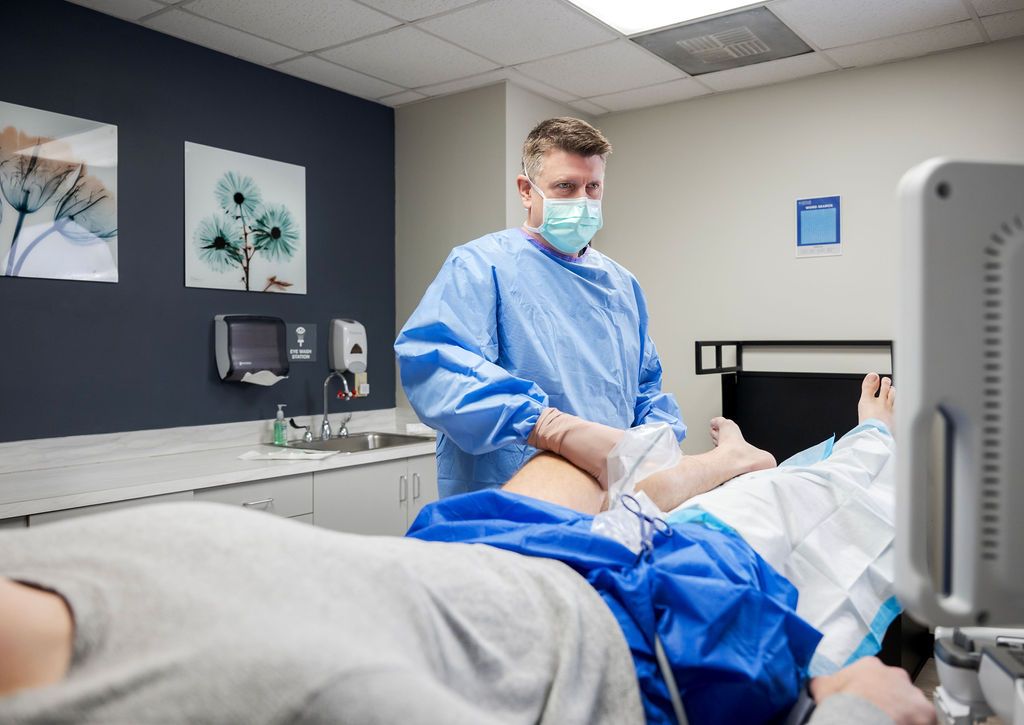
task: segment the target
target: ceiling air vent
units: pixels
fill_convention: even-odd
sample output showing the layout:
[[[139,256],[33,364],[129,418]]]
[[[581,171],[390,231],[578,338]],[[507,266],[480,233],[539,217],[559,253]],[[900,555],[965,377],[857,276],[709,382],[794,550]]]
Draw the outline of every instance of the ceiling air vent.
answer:
[[[630,38],[635,42],[693,76],[775,60],[811,52],[811,48],[765,7],[739,12]]]

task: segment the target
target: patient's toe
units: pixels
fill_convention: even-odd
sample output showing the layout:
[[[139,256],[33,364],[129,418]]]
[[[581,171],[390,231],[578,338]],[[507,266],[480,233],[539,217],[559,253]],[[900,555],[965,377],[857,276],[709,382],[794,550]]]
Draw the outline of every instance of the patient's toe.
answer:
[[[861,395],[858,404],[858,419],[861,424],[870,419],[880,420],[892,428],[895,391],[890,377],[881,378],[877,373],[870,373],[863,379]]]
[[[868,397],[875,397],[875,396],[879,389],[879,378],[878,374],[872,372],[865,376],[862,382],[862,388],[861,399]]]

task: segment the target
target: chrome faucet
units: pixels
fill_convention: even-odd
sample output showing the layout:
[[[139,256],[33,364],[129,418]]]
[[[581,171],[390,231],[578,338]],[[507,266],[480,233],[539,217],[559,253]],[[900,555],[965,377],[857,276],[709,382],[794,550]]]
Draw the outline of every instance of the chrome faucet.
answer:
[[[328,390],[331,379],[337,377],[341,379],[344,392],[344,398],[349,400],[352,396],[345,377],[340,371],[333,371],[326,378],[323,385],[323,398],[324,410],[321,428],[320,440],[330,440],[332,431],[329,420],[328,399]],[[342,423],[342,430],[347,437],[348,432],[345,426],[351,416]],[[340,393],[338,397],[343,397]]]

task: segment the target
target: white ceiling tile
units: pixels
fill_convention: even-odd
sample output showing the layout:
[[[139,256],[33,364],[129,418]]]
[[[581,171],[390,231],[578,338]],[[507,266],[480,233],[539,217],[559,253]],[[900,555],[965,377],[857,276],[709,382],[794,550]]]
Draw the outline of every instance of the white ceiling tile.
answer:
[[[396,26],[399,22],[372,9],[348,0],[195,0],[186,6],[189,11],[294,48],[309,51],[342,43]]]
[[[533,92],[559,102],[566,102],[577,97],[555,88],[554,88],[522,74],[511,68],[504,68],[444,83],[417,88],[418,90],[433,96],[447,95],[498,83],[502,81],[508,81]]]
[[[452,10],[477,1],[478,0],[362,0],[364,4],[369,5],[377,9],[407,21],[417,20]]]
[[[429,97],[421,93],[414,91],[404,91],[397,94],[386,96],[378,99],[380,103],[393,107],[396,107]]]
[[[173,10],[156,16],[145,24],[145,26],[215,50],[261,64],[271,64],[300,55],[297,51],[248,34],[178,10]]]
[[[984,16],[993,15],[1018,10],[1024,9],[1024,0],[971,0],[972,4],[979,15]]]
[[[136,20],[155,11],[164,9],[164,5],[153,0],[71,0],[73,3],[127,20]]]
[[[420,27],[504,65],[512,65],[585,47],[612,40],[617,35],[560,0],[492,0],[487,2],[420,23]]]
[[[616,92],[655,83],[687,77],[684,73],[627,40],[620,40],[615,42],[517,66],[517,70],[546,84],[583,97],[588,97]]]
[[[777,0],[768,5],[769,9],[806,40],[824,49],[868,41],[969,19],[970,16],[960,0],[841,0]]]
[[[442,96],[495,84],[507,80],[503,70],[496,70],[448,82],[420,87],[417,90],[431,96]]]
[[[520,72],[513,68],[507,68],[500,71],[506,79],[524,88],[554,100],[561,102],[566,102],[577,97],[577,96],[554,87],[530,77]]]
[[[479,73],[496,68],[495,64],[447,42],[412,27],[406,26],[387,33],[351,43],[341,47],[323,52],[322,56],[332,61],[373,75],[407,87],[414,87],[439,83]]]
[[[809,53],[792,57],[749,66],[706,74],[699,76],[700,81],[717,91],[727,91],[756,86],[767,85],[834,70],[836,68],[824,57],[818,53]]]
[[[1017,36],[1024,35],[1024,11],[1018,11],[982,18],[982,22],[991,39],[995,41]]]
[[[670,103],[689,99],[712,92],[691,77],[652,86],[599,96],[588,99],[612,111],[618,111]]]
[[[571,101],[567,104],[576,109],[592,116],[599,116],[608,113],[608,109],[605,108],[585,99],[575,101]]]
[[[974,20],[962,22],[889,38],[848,46],[829,49],[826,54],[845,68],[871,65],[898,59],[909,58],[952,48],[983,42],[983,38]]]
[[[374,99],[402,91],[402,88],[336,65],[314,56],[305,56],[273,66],[274,68],[295,76],[357,96]]]

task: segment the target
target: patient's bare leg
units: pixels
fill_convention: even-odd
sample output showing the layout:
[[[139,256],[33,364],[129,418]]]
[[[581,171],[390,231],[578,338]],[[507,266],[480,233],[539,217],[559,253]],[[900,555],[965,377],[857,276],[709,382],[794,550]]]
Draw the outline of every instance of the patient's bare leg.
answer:
[[[636,488],[643,491],[664,511],[672,510],[688,499],[711,490],[722,483],[742,474],[775,467],[777,462],[769,452],[757,448],[746,441],[736,423],[723,417],[717,417],[711,420],[711,435],[716,447],[707,453],[692,455],[685,455],[675,467],[658,473],[640,482]]]
[[[585,513],[595,515],[606,508],[607,494],[595,478],[576,467],[563,458],[553,453],[543,452],[534,457],[504,486],[503,490],[539,499],[564,506]]]
[[[719,417],[712,420],[711,428],[716,447],[710,452],[694,455],[685,455],[676,466],[649,477],[638,484],[637,489],[643,491],[664,511],[671,510],[690,498],[710,490],[722,483],[744,473],[774,467],[777,463],[772,455],[747,443],[736,424],[731,420]],[[557,455],[545,452],[536,456],[504,486],[505,490],[562,505],[586,513],[595,514],[608,507],[607,492],[595,478]]]

